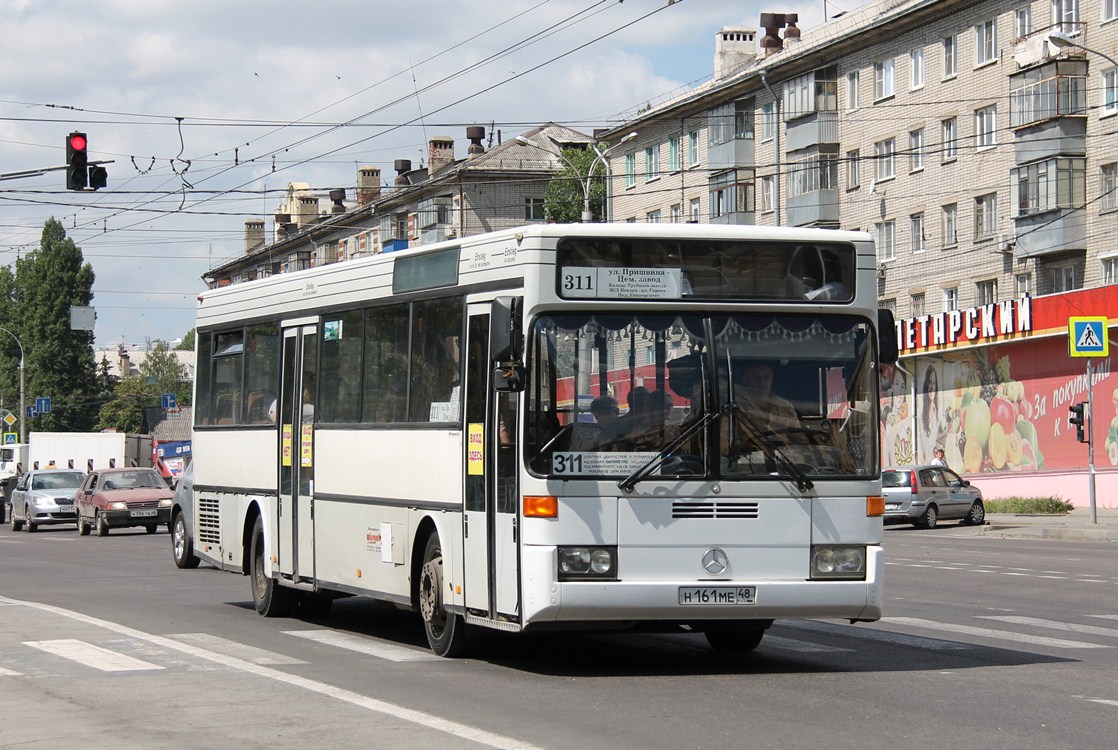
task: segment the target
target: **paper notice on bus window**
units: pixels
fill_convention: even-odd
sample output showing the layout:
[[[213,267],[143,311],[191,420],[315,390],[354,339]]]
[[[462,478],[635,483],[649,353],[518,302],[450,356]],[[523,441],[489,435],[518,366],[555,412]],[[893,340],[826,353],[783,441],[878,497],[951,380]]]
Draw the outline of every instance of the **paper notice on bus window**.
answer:
[[[292,466],[293,432],[291,424],[284,424],[282,427],[282,465],[286,467]]]
[[[567,267],[562,271],[561,290],[563,297],[607,299],[681,299],[683,290],[683,276],[681,268],[623,268]]]
[[[467,454],[468,476],[484,476],[484,428],[482,423],[469,423],[467,429]]]
[[[566,476],[595,475],[606,475],[611,476],[628,475],[640,468],[659,454],[655,452],[624,452],[610,453],[588,452],[556,452],[552,458],[552,474]]]
[[[301,440],[301,457],[300,466],[304,468],[313,466],[313,425],[302,425]]]

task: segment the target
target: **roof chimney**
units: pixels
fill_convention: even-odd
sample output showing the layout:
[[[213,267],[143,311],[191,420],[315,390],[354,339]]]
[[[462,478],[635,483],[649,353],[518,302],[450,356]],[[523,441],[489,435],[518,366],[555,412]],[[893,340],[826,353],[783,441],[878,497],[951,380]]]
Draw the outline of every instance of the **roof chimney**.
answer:
[[[266,223],[262,220],[253,219],[244,221],[245,234],[244,237],[244,252],[247,254],[262,246],[265,240],[265,235],[264,228]]]
[[[760,18],[760,25],[766,32],[760,41],[760,45],[766,56],[779,52],[783,47],[783,40],[779,35],[779,30],[785,26],[788,14],[792,16],[794,22],[797,14],[769,13],[761,13]]]
[[[346,193],[345,189],[332,189],[329,193],[329,197],[333,204],[331,210],[331,214],[341,214],[347,212],[344,203]]]
[[[716,35],[716,48],[714,58],[714,80],[722,80],[734,72],[752,63],[758,57],[755,44],[756,30],[751,28],[743,27],[723,27]]]
[[[379,168],[371,166],[365,166],[358,169],[358,183],[357,198],[359,206],[366,205],[380,198],[381,188],[380,178],[381,172]]]
[[[429,141],[429,151],[427,172],[429,177],[433,175],[454,161],[454,139],[449,136],[434,136]]]
[[[319,213],[319,200],[317,196],[313,195],[300,195],[298,198],[298,214],[296,218],[296,222],[300,227],[312,224],[317,220]]]
[[[406,159],[398,159],[394,161],[394,169],[397,174],[395,181],[395,186],[402,186],[410,184],[410,179],[405,175],[412,170],[411,160]]]
[[[486,132],[484,126],[471,126],[466,129],[467,139],[471,141],[468,150],[467,158],[473,158],[486,152],[482,143],[485,138]]]

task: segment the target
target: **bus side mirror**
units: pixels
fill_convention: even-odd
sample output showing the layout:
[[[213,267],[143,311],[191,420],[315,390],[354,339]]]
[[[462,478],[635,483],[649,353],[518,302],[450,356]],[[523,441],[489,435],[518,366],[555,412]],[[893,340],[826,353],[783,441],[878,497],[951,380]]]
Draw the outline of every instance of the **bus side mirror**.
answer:
[[[493,299],[490,321],[490,347],[492,360],[500,362],[512,361],[519,362],[522,356],[523,336],[521,324],[522,297],[501,296]]]
[[[500,392],[519,392],[525,389],[525,381],[522,364],[514,363],[500,363],[494,369],[492,381],[494,390]]]
[[[895,364],[899,356],[896,326],[893,314],[889,309],[879,308],[878,313],[879,364]]]

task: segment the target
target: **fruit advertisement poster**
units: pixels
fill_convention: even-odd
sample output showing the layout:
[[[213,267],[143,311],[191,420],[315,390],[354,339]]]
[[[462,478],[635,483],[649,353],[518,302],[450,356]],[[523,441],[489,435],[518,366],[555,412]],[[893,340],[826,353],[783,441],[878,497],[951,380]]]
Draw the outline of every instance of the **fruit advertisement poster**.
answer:
[[[896,465],[931,462],[934,447],[943,447],[948,465],[960,473],[1020,472],[1082,468],[1088,464],[1088,445],[1076,441],[1075,427],[1068,422],[1070,405],[1087,401],[1086,360],[1069,358],[1067,338],[1052,337],[1041,340],[965,349],[907,359],[885,374],[882,407],[883,464]],[[1110,359],[1092,359],[1095,453],[1097,467],[1118,466],[1118,378],[1112,374]]]

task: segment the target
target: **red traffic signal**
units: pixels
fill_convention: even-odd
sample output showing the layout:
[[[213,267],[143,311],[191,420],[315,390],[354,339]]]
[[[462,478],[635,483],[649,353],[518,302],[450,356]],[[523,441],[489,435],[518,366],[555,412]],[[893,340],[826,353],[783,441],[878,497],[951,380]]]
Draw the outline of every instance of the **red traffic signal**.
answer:
[[[88,185],[88,169],[87,138],[85,133],[73,132],[67,136],[66,145],[67,150],[66,173],[66,188],[72,190],[85,190]]]

